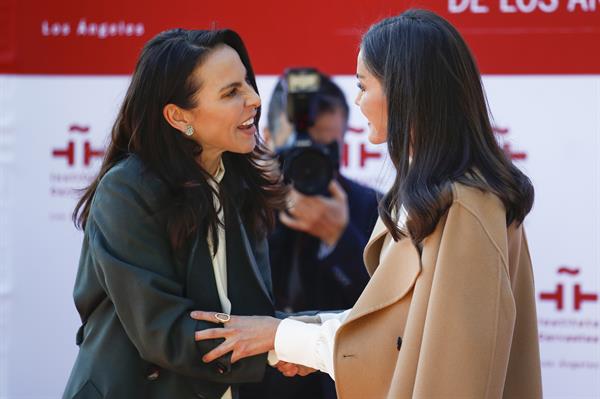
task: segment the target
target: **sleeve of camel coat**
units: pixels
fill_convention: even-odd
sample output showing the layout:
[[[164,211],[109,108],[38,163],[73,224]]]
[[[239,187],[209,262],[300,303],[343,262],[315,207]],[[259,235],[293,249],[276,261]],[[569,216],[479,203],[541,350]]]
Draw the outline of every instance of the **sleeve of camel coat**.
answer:
[[[491,225],[488,218],[484,223],[477,213],[459,201],[455,201],[449,211],[442,235],[433,278],[422,337],[412,399],[449,398],[501,398],[508,364],[515,321],[515,307],[507,263],[507,255],[502,244],[502,225]]]

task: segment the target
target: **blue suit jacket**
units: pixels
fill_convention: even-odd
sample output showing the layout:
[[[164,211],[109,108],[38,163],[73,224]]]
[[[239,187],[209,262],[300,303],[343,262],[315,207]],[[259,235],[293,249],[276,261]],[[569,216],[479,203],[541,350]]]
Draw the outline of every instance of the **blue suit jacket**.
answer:
[[[352,307],[362,292],[369,278],[363,262],[363,251],[378,217],[377,209],[378,193],[372,189],[340,176],[338,180],[347,194],[349,210],[349,222],[339,241],[331,253],[321,259],[318,255],[321,242],[318,238],[291,229],[279,223],[269,239],[270,256],[276,309],[294,311],[344,309]],[[301,296],[290,299],[290,274],[294,255],[298,257]]]

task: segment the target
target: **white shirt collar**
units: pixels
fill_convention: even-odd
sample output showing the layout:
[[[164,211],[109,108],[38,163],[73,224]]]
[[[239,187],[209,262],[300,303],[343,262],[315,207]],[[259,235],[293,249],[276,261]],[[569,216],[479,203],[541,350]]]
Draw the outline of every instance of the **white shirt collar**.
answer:
[[[221,182],[223,178],[225,173],[225,169],[224,164],[222,159],[221,157],[219,165],[215,174],[213,177],[216,182],[219,183]]]

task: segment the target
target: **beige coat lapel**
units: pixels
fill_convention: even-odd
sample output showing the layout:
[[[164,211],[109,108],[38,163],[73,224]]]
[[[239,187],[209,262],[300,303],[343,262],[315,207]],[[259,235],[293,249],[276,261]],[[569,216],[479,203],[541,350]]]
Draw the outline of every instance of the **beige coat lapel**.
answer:
[[[367,271],[371,277],[379,264],[379,260],[381,248],[385,237],[387,232],[387,229],[381,218],[378,218],[377,222],[373,229],[373,231],[369,240],[365,247],[363,254],[363,258]]]
[[[405,238],[392,244],[380,263],[380,255],[387,231],[382,221],[378,220],[370,240],[365,249],[364,258],[367,269],[372,276],[367,286],[353,308],[345,323],[345,325],[359,318],[388,306],[400,300],[410,292],[421,270],[419,256],[410,239]]]

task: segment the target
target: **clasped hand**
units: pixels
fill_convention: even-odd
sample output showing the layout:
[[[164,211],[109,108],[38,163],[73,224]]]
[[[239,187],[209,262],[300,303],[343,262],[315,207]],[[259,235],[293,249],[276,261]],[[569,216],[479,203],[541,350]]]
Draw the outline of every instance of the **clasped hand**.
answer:
[[[203,356],[202,361],[208,363],[232,351],[231,363],[247,357],[267,352],[274,349],[275,334],[281,320],[267,316],[231,316],[229,321],[224,324],[222,328],[215,328],[195,331],[195,341],[220,338],[226,340]],[[283,374],[289,377],[297,375],[304,376],[317,370],[308,367],[281,361],[274,366]],[[190,316],[196,320],[200,320],[214,323],[219,320],[215,317],[216,312],[193,311]]]

